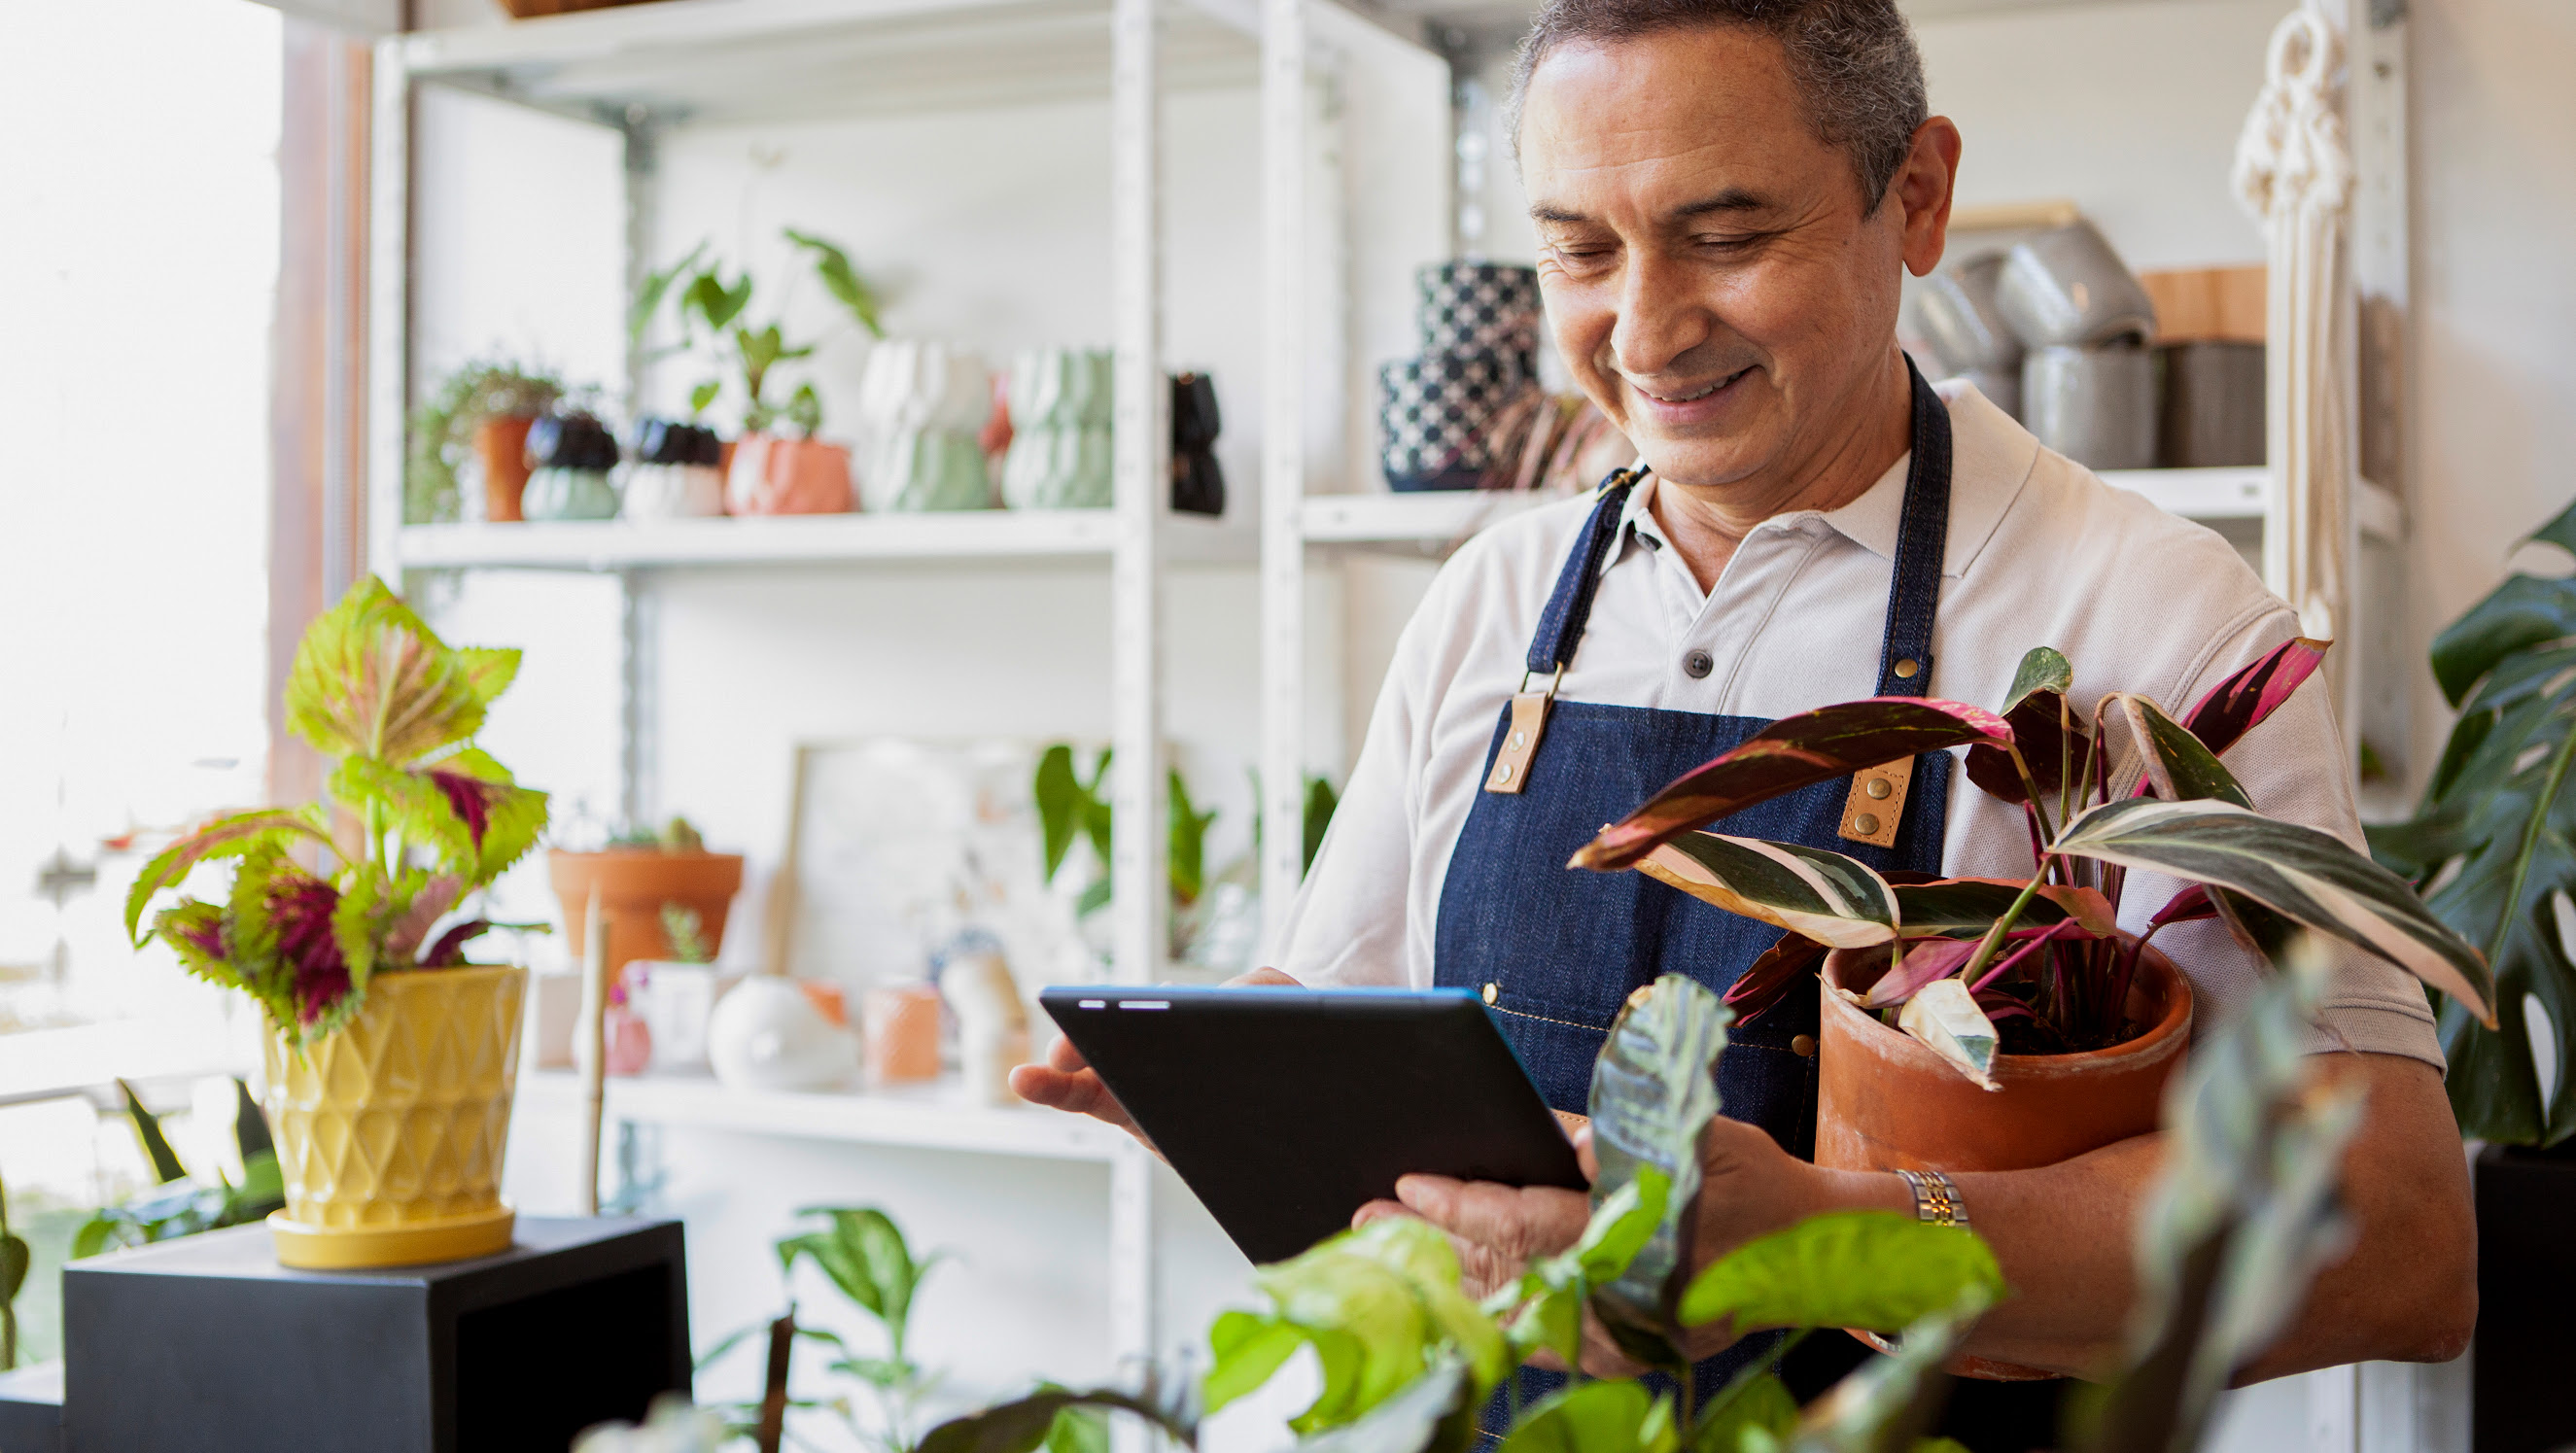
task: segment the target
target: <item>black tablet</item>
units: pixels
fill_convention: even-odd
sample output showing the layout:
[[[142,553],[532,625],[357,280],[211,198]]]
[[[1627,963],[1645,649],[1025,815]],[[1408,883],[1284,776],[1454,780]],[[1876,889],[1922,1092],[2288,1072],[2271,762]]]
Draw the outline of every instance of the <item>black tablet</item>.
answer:
[[[1043,990],[1040,1002],[1186,1184],[1255,1264],[1286,1259],[1349,1225],[1354,1212],[1369,1200],[1392,1197],[1398,1177],[1419,1171],[1520,1186],[1585,1187],[1574,1149],[1481,1002],[1466,990],[1059,987]]]

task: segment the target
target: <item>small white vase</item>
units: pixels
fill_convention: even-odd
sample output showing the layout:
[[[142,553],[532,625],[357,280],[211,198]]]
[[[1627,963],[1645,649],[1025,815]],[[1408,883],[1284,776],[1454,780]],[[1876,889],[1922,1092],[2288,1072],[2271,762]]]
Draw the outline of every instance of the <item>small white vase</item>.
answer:
[[[755,974],[734,986],[716,1005],[708,1028],[707,1055],[715,1077],[728,1087],[751,1090],[814,1090],[836,1088],[844,1084],[857,1066],[855,1047],[848,1035],[831,1024],[793,982],[780,976]]]
[[[725,479],[719,470],[708,465],[643,463],[629,466],[620,506],[623,517],[637,522],[721,516],[725,508]]]

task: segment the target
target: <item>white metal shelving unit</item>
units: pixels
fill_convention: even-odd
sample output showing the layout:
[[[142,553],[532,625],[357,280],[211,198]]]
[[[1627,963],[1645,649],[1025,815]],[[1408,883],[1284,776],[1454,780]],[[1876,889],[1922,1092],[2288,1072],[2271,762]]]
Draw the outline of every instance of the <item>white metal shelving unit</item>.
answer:
[[[774,566],[992,568],[1043,558],[1098,562],[1112,576],[1113,741],[1116,749],[1115,976],[1142,983],[1164,962],[1160,885],[1165,877],[1164,803],[1161,581],[1171,563],[1248,559],[1249,533],[1170,516],[1162,321],[1162,91],[1174,86],[1252,85],[1259,72],[1258,20],[1249,0],[667,0],[488,27],[390,36],[376,47],[368,419],[369,557],[374,570],[533,569],[613,574],[621,590],[621,807],[637,818],[653,805],[653,582],[661,572]],[[672,127],[884,115],[1104,96],[1111,101],[1111,301],[1116,354],[1115,505],[1105,510],[677,522],[404,526],[400,521],[409,369],[409,103],[420,86],[452,86],[612,129],[624,136],[628,284],[642,275],[654,236],[656,138]],[[970,1107],[930,1094],[751,1095],[700,1081],[612,1081],[609,1112],[620,1119],[871,1144],[1106,1163],[1111,1181],[1108,1335],[1114,1359],[1150,1356],[1155,1348],[1152,1161],[1133,1140],[1071,1117]],[[568,1094],[560,1076],[531,1076],[531,1102]],[[629,354],[630,390],[646,361]]]

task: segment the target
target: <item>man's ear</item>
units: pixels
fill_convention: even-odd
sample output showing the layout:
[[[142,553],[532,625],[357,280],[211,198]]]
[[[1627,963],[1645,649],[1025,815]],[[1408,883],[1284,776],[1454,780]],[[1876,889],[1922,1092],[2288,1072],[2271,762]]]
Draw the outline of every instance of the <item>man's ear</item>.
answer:
[[[1944,116],[1930,117],[1914,133],[1905,163],[1890,184],[1890,199],[1902,208],[1904,232],[1903,258],[1909,271],[1917,277],[1928,275],[1938,265],[1944,253],[1962,142],[1957,126]]]

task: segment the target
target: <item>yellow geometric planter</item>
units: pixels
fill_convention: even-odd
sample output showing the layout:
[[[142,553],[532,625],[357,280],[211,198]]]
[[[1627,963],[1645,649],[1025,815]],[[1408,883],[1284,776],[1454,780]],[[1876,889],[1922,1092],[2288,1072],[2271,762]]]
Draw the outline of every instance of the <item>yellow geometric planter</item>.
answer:
[[[370,980],[363,1010],[339,1032],[297,1053],[272,1031],[266,1049],[267,1086],[264,1102],[284,1174],[287,1206],[269,1218],[280,1264],[305,1269],[350,1269],[436,1262],[497,1253],[510,1246],[515,1214],[499,1200],[498,1184],[507,1142],[528,971],[513,966],[387,972]]]

